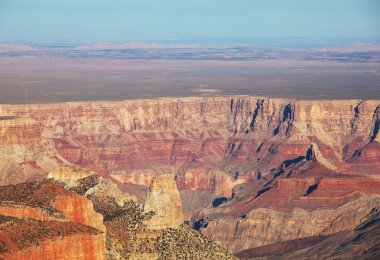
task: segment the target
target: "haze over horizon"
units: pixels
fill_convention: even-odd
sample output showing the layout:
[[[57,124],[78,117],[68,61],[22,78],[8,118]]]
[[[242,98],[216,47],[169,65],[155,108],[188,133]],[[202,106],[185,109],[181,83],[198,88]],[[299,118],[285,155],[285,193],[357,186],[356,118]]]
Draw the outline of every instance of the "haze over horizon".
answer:
[[[2,0],[0,6],[0,103],[50,103],[66,101],[111,100],[142,98],[227,95],[249,95],[306,99],[380,99],[380,2],[375,0],[290,0],[284,1],[264,0],[207,0],[182,1],[166,0],[95,1],[85,0],[50,1],[44,0]]]
[[[88,42],[105,41],[109,42],[120,41],[170,41],[198,42],[216,41],[239,42],[256,43],[268,38],[283,39],[290,38],[294,41],[309,39],[319,42],[380,41],[380,3],[375,0],[315,0],[303,1],[299,0],[277,1],[272,0],[266,1],[255,0],[247,1],[210,0],[206,1],[198,0],[186,2],[170,0],[154,1],[145,0],[96,2],[87,0],[50,1],[42,0],[31,1],[23,0],[2,0],[0,4],[0,42],[49,42],[53,41],[68,42],[84,41]]]

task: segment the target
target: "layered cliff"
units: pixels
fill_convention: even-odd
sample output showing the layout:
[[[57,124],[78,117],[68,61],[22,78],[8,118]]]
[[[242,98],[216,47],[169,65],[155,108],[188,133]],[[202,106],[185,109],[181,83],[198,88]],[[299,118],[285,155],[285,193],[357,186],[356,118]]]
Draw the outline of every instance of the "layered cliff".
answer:
[[[103,217],[94,211],[92,203],[86,198],[64,188],[58,183],[51,181],[42,181],[33,183],[25,183],[0,187],[0,244],[0,257],[7,259],[105,259],[106,251],[105,227],[103,223]]]
[[[9,217],[0,216],[0,258],[9,259],[100,259],[105,259],[105,237],[103,233],[95,229],[71,222],[45,221],[43,222],[30,219],[29,220]]]
[[[159,171],[166,169],[178,171],[177,182],[181,190],[205,190],[216,191],[217,195],[228,195],[236,182],[245,182],[255,177],[247,172],[257,171],[266,174],[284,160],[293,159],[304,154],[311,142],[317,144],[321,153],[333,165],[346,173],[360,170],[360,174],[377,174],[378,162],[379,101],[340,100],[336,101],[302,101],[278,99],[268,99],[241,96],[243,97],[191,98],[171,98],[152,100],[136,100],[117,102],[88,102],[38,105],[0,105],[0,114],[8,126],[17,123],[13,118],[20,118],[33,121],[38,126],[31,136],[38,136],[53,143],[60,156],[74,164],[86,166],[103,174],[112,176],[120,182],[149,185],[152,178],[157,175],[152,169]],[[29,132],[19,134],[15,140],[22,140]],[[1,141],[5,146],[9,141]]]
[[[61,163],[67,161],[58,154],[55,148],[52,140],[47,138],[43,138],[41,123],[31,118],[24,117],[2,116],[0,112],[0,185],[20,183],[29,180],[34,180],[43,178],[47,172],[49,172]]]
[[[129,205],[121,194],[119,199],[113,182],[121,189],[133,191],[138,198],[142,198],[153,178],[164,172],[173,172],[180,193],[186,220],[192,219],[192,225],[206,234],[235,250],[265,245],[288,239],[297,239],[315,235],[305,232],[318,217],[315,212],[324,212],[327,228],[323,232],[318,228],[317,234],[330,234],[347,231],[333,226],[334,218],[326,217],[336,209],[350,205],[351,212],[362,208],[364,213],[370,208],[358,202],[379,194],[380,146],[380,101],[345,100],[331,101],[309,101],[236,96],[226,97],[169,98],[150,100],[135,100],[115,102],[82,102],[36,105],[0,105],[0,130],[0,159],[0,180],[1,184],[15,183],[46,176],[54,169],[59,169],[50,175],[65,183],[67,187],[93,200],[95,209],[104,215],[115,239],[108,238],[107,243],[115,248],[131,246],[124,236],[118,233],[118,226],[127,226],[121,212],[126,212]],[[287,233],[282,236],[280,227],[270,222],[271,216],[278,223],[292,223],[293,215],[299,212],[302,224],[296,233]],[[64,164],[85,167],[99,173],[101,177],[72,175],[73,171],[56,167]],[[261,227],[269,225],[268,229],[260,229],[263,235],[252,238],[257,220],[254,216],[261,216]],[[147,245],[145,235],[156,241],[157,231],[146,231],[142,228],[143,245]],[[346,225],[350,228],[357,224],[357,218],[348,218]],[[106,197],[107,191],[110,186],[116,194]],[[143,224],[145,216],[142,212],[137,219]],[[45,211],[32,213],[44,217]],[[241,231],[238,225],[244,226],[246,231]],[[343,211],[342,216],[347,215],[349,211]]]
[[[320,259],[377,259],[379,255],[378,249],[380,236],[379,231],[379,219],[380,213],[378,209],[374,209],[364,218],[359,225],[352,229],[350,229],[330,235],[314,236],[280,242],[273,244],[242,251],[236,254],[241,259],[309,259],[313,258]]]
[[[373,195],[352,201],[334,209],[321,209],[309,211],[297,207],[287,212],[281,212],[266,208],[259,208],[251,210],[248,214],[240,217],[229,217],[219,218],[215,220],[209,220],[206,227],[202,228],[202,232],[214,240],[220,241],[231,250],[236,252],[242,250],[294,239],[314,236],[329,235],[347,230],[352,230],[357,226],[375,209],[380,209],[380,195]]]

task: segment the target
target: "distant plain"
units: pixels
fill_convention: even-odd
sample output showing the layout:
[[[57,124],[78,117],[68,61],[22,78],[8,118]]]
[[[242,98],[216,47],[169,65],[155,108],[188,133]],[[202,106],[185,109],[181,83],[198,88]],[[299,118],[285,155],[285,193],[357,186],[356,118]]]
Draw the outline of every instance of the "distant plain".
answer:
[[[240,48],[141,48],[112,48],[100,49],[94,48],[84,49],[46,48],[41,50],[37,48],[16,49],[7,47],[0,51],[0,104],[45,103],[97,100],[116,100],[163,97],[241,95],[250,95],[283,98],[308,99],[380,99],[380,48],[358,48],[308,50],[300,49],[295,50]]]

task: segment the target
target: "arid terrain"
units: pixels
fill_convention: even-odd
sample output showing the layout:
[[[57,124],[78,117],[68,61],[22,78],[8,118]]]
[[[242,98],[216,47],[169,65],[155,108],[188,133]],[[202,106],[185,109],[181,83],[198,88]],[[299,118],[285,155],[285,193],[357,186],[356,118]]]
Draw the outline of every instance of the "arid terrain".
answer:
[[[0,260],[330,260],[380,260],[380,0],[375,0],[248,0],[181,1],[167,0],[90,1],[0,0]]]
[[[0,44],[0,104],[31,103],[49,103],[75,101],[117,100],[164,97],[251,95],[279,98],[316,99],[380,99],[380,47],[376,45],[349,45],[344,47],[316,48],[270,48],[243,46],[210,46],[206,47],[179,45],[170,46],[131,44],[123,45],[101,44],[87,46],[37,46]]]
[[[72,102],[49,104],[0,105],[0,194],[1,201],[0,255],[7,258],[33,254],[37,257],[56,257],[58,253],[74,254],[64,249],[74,240],[79,241],[77,251],[99,259],[170,259],[174,257],[178,259],[233,259],[232,253],[243,259],[271,259],[280,257],[286,259],[335,258],[373,259],[379,256],[380,168],[380,101],[355,99],[337,100],[306,100],[233,95],[229,96],[145,99],[117,101]],[[54,253],[51,248],[62,248]]]

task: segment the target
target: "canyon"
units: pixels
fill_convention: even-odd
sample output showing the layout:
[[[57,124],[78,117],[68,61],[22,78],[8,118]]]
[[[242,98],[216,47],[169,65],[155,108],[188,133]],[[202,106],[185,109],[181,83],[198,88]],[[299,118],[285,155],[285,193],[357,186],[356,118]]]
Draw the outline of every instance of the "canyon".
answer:
[[[183,223],[183,217],[181,201],[176,184],[171,174],[160,175],[152,180],[144,206],[144,212],[136,202],[136,198],[119,190],[116,185],[90,170],[78,167],[60,166],[52,172],[43,180],[12,185],[0,186],[1,205],[0,210],[0,258],[11,259],[152,259],[234,259],[232,253]],[[166,199],[157,200],[162,197]]]
[[[276,99],[248,96],[216,97],[161,98],[143,100],[76,102],[48,104],[0,105],[0,184],[5,191],[1,196],[0,212],[6,227],[10,230],[16,225],[22,227],[34,221],[41,221],[54,231],[61,228],[58,224],[64,221],[79,225],[77,233],[68,235],[66,243],[71,239],[94,240],[108,245],[107,257],[124,257],[121,248],[129,252],[127,256],[133,260],[131,245],[120,231],[121,226],[141,243],[140,250],[153,259],[165,255],[160,251],[149,252],[149,243],[153,243],[155,248],[165,245],[176,250],[169,238],[173,236],[186,242],[191,237],[199,237],[199,241],[214,240],[240,257],[271,257],[270,248],[283,248],[286,241],[295,241],[300,255],[310,249],[316,252],[315,245],[323,244],[334,236],[351,241],[358,232],[374,232],[378,227],[357,229],[380,209],[380,100],[312,100]],[[32,185],[36,189],[64,190],[60,196],[46,192],[49,199],[42,200],[43,206],[9,196],[11,187],[24,193]],[[69,210],[74,207],[92,214],[78,216]],[[164,190],[176,190],[165,199],[159,198]],[[154,207],[160,199],[165,202],[161,210]],[[283,257],[292,257],[291,253],[280,250]],[[159,214],[147,220],[150,210]],[[37,191],[28,197],[41,196],[42,192]],[[51,247],[51,241],[46,239],[46,248]],[[218,252],[228,255],[221,246]],[[144,210],[136,206],[145,202]],[[149,188],[155,179],[157,186]],[[210,246],[217,247],[214,242],[207,242]],[[370,245],[363,240],[363,248]],[[186,221],[194,230],[181,222]],[[130,223],[138,223],[132,228]]]

